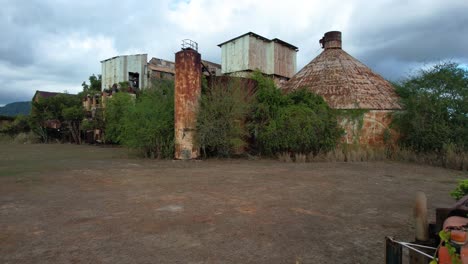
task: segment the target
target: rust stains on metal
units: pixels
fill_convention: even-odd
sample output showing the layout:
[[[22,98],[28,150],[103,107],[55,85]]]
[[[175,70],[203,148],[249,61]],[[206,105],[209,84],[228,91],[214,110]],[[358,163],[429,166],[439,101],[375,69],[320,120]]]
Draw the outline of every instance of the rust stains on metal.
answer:
[[[285,84],[281,87],[286,91],[292,91],[301,88],[305,88],[324,97],[330,107],[337,109],[359,109],[382,110],[394,110],[401,109],[397,95],[392,85],[382,77],[374,72],[365,65],[341,49],[341,32],[333,31],[325,34],[321,41],[324,47],[324,51],[296,74]]]
[[[375,145],[380,145],[384,143],[384,134],[387,130],[391,121],[390,115],[393,111],[401,109],[399,98],[391,84],[362,63],[350,55],[342,49],[341,32],[337,31],[326,32],[320,42],[324,49],[322,53],[314,59],[296,74],[280,88],[287,92],[293,91],[301,88],[305,88],[323,97],[330,107],[336,109],[364,109],[369,110],[363,117],[362,123],[344,118],[338,120],[347,134],[341,139],[347,143],[355,143]]]
[[[342,47],[341,32],[339,31],[332,31],[325,33],[324,36],[319,42],[324,49],[336,48],[341,49]]]
[[[196,126],[196,117],[199,105],[199,100],[201,93],[201,55],[195,50],[188,48],[177,52],[175,56],[175,159],[193,159],[199,156],[198,146],[196,146],[194,138]]]
[[[358,143],[364,145],[368,145],[381,146],[385,144],[385,133],[391,123],[392,119],[391,115],[393,111],[389,110],[371,110],[363,114],[362,121],[357,120],[344,116],[339,116],[338,121],[340,125],[344,130],[345,134],[341,139],[343,143],[352,144]],[[393,139],[399,137],[394,130],[388,130],[392,134],[388,135]]]

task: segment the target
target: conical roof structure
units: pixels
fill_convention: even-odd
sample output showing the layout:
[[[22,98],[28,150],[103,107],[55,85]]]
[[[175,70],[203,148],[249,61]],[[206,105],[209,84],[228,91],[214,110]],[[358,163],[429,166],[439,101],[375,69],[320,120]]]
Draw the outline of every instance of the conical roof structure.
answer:
[[[381,76],[375,73],[365,65],[350,55],[341,48],[341,32],[337,31],[332,31],[327,33],[320,41],[324,50],[321,54],[314,59],[290,79],[282,88],[286,91],[292,91],[304,87],[317,94],[323,96],[331,108],[340,109],[360,109],[383,110],[394,110],[401,109],[398,98],[393,86]]]

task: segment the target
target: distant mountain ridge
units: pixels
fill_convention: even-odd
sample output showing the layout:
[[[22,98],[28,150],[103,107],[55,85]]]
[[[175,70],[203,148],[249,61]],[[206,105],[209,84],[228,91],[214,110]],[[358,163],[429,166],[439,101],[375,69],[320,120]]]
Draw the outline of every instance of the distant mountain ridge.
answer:
[[[26,101],[24,102],[14,102],[6,105],[2,107],[0,107],[0,115],[7,116],[16,116],[21,114],[22,115],[29,115],[31,111],[31,101]]]

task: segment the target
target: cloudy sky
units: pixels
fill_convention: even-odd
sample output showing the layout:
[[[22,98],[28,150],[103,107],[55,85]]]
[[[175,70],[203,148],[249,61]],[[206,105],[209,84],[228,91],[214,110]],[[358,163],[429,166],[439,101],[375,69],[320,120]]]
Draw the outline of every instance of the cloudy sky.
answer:
[[[251,31],[269,38],[278,38],[299,47],[298,57],[298,70],[321,52],[318,41],[326,31],[338,30],[343,32],[343,49],[388,79],[395,80],[408,75],[413,69],[447,59],[468,65],[468,1],[464,0],[378,0],[328,0],[324,1],[306,0],[301,1],[247,0],[224,1],[216,0],[141,0],[81,0],[77,1],[61,0],[0,0],[1,5],[0,14],[0,105],[16,101],[30,100],[36,90],[79,92],[83,81],[93,73],[100,74],[100,60],[118,55],[140,53],[148,53],[148,57],[157,57],[174,61],[174,53],[179,50],[181,40],[187,38],[197,41],[203,59],[220,62],[220,49],[217,44],[247,32]]]

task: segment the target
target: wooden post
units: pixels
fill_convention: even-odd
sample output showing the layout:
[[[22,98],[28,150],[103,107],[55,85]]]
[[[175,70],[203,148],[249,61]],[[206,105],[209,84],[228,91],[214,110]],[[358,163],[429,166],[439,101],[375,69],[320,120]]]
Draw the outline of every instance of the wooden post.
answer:
[[[426,195],[422,192],[418,192],[416,195],[415,205],[414,209],[415,229],[415,237],[417,241],[425,241],[429,240],[428,222],[427,215],[427,200]]]
[[[416,195],[414,210],[415,235],[416,243],[424,245],[428,243],[429,237],[428,223],[427,214],[427,200],[426,196],[424,192],[417,192]],[[430,260],[423,255],[412,250],[410,250],[409,254],[410,260],[410,264],[427,264]]]

